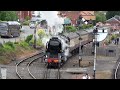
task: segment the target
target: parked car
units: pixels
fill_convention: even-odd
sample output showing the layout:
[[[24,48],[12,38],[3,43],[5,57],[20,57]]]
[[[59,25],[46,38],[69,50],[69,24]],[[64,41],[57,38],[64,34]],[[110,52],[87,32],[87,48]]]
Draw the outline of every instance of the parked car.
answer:
[[[9,22],[5,21],[7,22],[0,22],[0,36],[4,36],[13,37],[20,36],[20,30],[22,26],[21,25],[21,24],[16,21],[7,21]]]

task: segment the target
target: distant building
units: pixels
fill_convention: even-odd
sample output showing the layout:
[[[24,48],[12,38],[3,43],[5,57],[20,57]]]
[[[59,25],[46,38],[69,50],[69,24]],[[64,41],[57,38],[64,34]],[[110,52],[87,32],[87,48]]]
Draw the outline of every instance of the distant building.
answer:
[[[95,13],[94,15],[94,11],[59,11],[59,15],[62,17],[66,17],[65,16],[71,19],[73,25],[76,25],[78,19],[80,15],[86,20],[89,22],[90,21],[91,22],[92,21],[93,22],[96,18]]]
[[[24,21],[27,16],[29,16],[31,20],[33,12],[34,11],[17,11],[18,16],[19,20],[20,21]]]
[[[120,30],[120,16],[116,15],[115,16],[111,18],[106,21],[106,25],[110,25],[108,26],[112,29],[111,30],[115,31],[116,30]]]

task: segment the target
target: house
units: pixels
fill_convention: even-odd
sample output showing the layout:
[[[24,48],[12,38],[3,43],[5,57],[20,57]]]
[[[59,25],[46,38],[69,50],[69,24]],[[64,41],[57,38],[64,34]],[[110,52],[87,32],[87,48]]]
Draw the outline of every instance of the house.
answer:
[[[115,16],[111,18],[106,21],[106,24],[108,24],[112,31],[119,30],[120,30],[120,16],[116,15]]]
[[[59,11],[59,15],[62,17],[66,17],[65,16],[71,19],[73,25],[76,25],[77,23],[77,21],[80,15],[87,21],[88,21],[88,22],[92,20],[93,22],[96,18],[94,12],[95,11]]]
[[[33,11],[17,11],[18,16],[19,20],[20,21],[24,21],[27,16],[31,17],[29,18],[31,19]]]

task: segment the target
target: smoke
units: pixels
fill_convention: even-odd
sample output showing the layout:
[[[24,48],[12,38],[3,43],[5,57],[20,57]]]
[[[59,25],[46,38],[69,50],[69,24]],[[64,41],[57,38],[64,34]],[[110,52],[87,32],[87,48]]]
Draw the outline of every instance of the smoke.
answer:
[[[64,22],[64,18],[60,17],[56,14],[58,14],[58,11],[40,11],[41,19],[45,19],[47,21],[48,25],[51,29],[51,31],[53,35],[57,35],[59,33],[57,32],[62,32],[63,28],[63,25],[62,25]],[[54,27],[54,28],[53,29],[53,27]]]
[[[40,16],[42,20],[46,20],[48,24],[49,27],[50,27],[49,29],[48,27],[48,31],[47,29],[46,31],[46,35],[49,31],[49,30],[51,28],[51,34],[54,35],[58,35],[59,32],[62,32],[63,28],[63,25],[62,25],[64,22],[64,18],[58,16],[58,11],[37,11],[36,14],[39,13],[40,13]],[[46,37],[44,37],[42,41],[43,41],[44,45],[46,45],[47,41],[50,41],[48,40],[52,37],[49,35]]]

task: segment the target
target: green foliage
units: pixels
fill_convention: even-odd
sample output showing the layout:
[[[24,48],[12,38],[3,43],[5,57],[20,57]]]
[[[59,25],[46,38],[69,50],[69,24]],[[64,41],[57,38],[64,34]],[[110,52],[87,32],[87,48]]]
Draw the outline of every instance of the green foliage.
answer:
[[[46,35],[44,30],[43,29],[39,29],[37,32],[38,35],[41,40],[45,35]]]
[[[22,24],[23,25],[29,25],[30,22],[25,20]]]
[[[43,46],[42,40],[40,39],[39,38],[36,42],[36,45],[39,46]],[[31,39],[29,43],[31,46],[34,45],[34,39],[33,39],[32,40]]]
[[[96,12],[95,16],[96,14],[96,23],[99,22],[105,22],[106,20],[106,15],[102,12]]]
[[[5,52],[5,51],[3,47],[0,47],[0,55],[4,54]]]
[[[29,44],[27,42],[23,41],[22,40],[19,44],[20,46],[26,49],[29,49]]]
[[[30,18],[31,17],[27,16],[25,18],[26,21],[30,20]]]
[[[14,43],[9,41],[10,42],[7,42],[3,45],[5,46],[9,46],[13,49],[15,49]]]
[[[107,11],[106,16],[107,19],[109,19],[115,16],[116,15],[120,15],[120,11]]]
[[[36,44],[38,45],[36,46],[43,46],[42,40],[38,39]]]
[[[12,42],[8,42],[6,43],[0,47],[0,53],[1,55],[7,52],[13,52],[15,49],[14,43]]]
[[[83,29],[87,29],[93,27],[93,25],[91,24],[85,24],[80,28]]]
[[[33,37],[33,35],[29,35],[29,37],[28,35],[25,41],[25,42],[29,43],[29,42]]]
[[[0,43],[0,47],[3,47],[3,45],[4,44]]]
[[[111,40],[113,40],[117,38],[117,35],[116,34],[112,34],[111,36]]]
[[[75,32],[77,30],[76,27],[72,26],[65,26],[66,32]]]
[[[9,51],[13,51],[14,50],[11,46],[7,45],[4,45],[3,51],[4,49],[6,52]]]
[[[19,42],[14,42],[14,44],[19,44]]]
[[[33,38],[29,41],[29,44],[31,47],[34,43],[34,39]]]
[[[5,21],[14,21],[18,20],[18,16],[16,12],[17,11],[0,11],[0,20]]]

